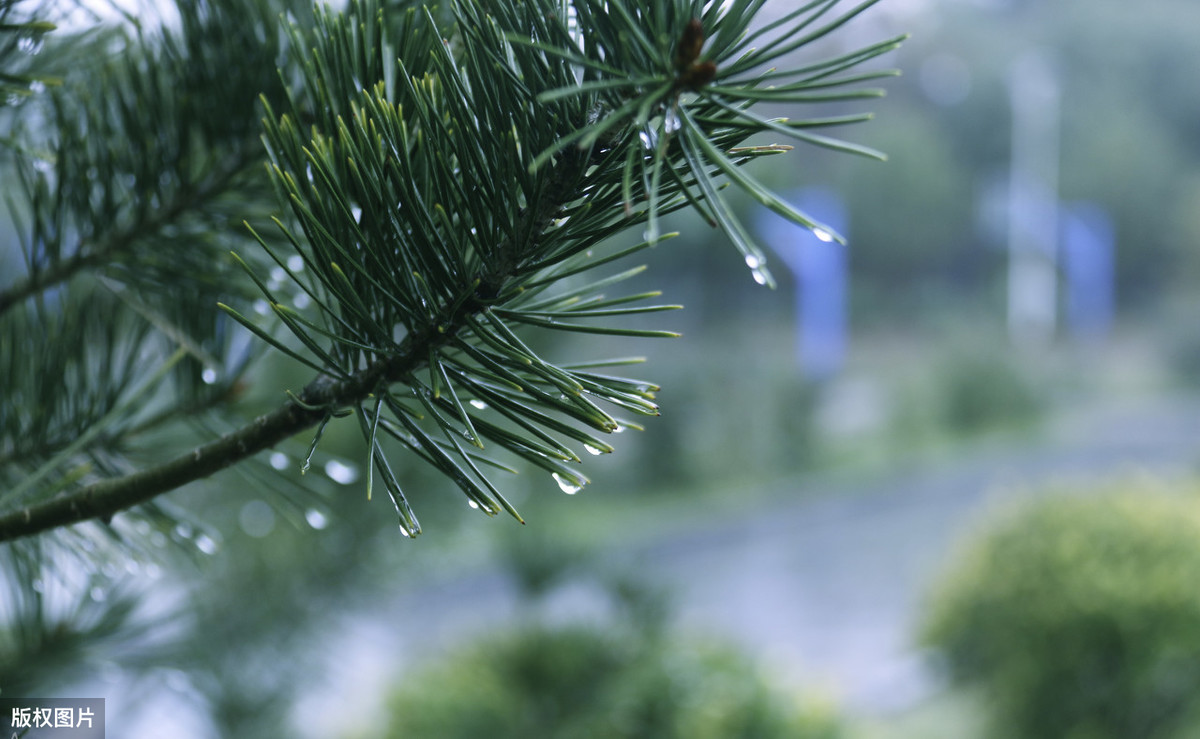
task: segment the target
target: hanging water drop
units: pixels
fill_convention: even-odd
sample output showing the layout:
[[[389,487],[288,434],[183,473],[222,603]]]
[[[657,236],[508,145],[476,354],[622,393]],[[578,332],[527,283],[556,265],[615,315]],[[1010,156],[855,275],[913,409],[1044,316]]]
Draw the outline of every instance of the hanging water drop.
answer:
[[[469,498],[468,503],[468,505],[473,509],[479,509],[479,504],[474,500],[470,500]]]
[[[483,401],[478,399],[472,399],[468,402],[474,407],[480,410],[484,410],[488,408],[488,404]]]
[[[663,128],[665,132],[669,134],[678,131],[681,126],[681,121],[675,109],[671,108],[667,112],[664,118]]]
[[[218,373],[214,368],[208,367],[203,370],[201,376],[202,381],[207,385],[211,385],[216,383],[218,379]]]
[[[603,451],[591,445],[584,443],[584,449],[590,454],[595,456],[602,455]]]
[[[357,468],[343,463],[337,460],[331,460],[324,465],[325,474],[331,479],[336,482],[343,485],[348,485],[354,482],[358,479],[358,472]]]
[[[752,276],[755,282],[760,285],[765,285],[767,282],[767,278],[765,273],[760,269],[752,269]]]
[[[820,241],[828,243],[834,241],[834,236],[828,231],[819,227],[812,228],[813,235]]]
[[[752,270],[756,270],[762,266],[762,260],[758,256],[752,255],[747,255],[745,258],[745,265]]]
[[[89,594],[90,599],[95,602],[102,602],[106,600],[107,594],[104,589],[99,586],[95,586],[90,589]]]
[[[552,476],[562,491],[568,495],[572,495],[578,492],[582,489],[582,485],[577,483],[558,473],[552,473]]]
[[[270,455],[269,460],[270,466],[277,471],[281,471],[287,468],[290,462],[288,455],[282,452],[274,452]]]
[[[328,518],[318,509],[312,508],[305,511],[305,519],[309,526],[316,530],[322,530],[326,528],[328,524]]]
[[[205,534],[201,534],[194,539],[194,544],[199,551],[207,555],[214,555],[218,547],[216,540]]]
[[[657,133],[652,129],[647,128],[639,133],[639,137],[645,149],[652,150],[657,146]]]

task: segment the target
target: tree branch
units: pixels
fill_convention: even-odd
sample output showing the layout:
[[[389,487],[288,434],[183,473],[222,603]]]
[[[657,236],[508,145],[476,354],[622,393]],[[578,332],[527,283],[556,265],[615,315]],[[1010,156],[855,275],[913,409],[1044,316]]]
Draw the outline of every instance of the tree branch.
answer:
[[[366,368],[340,380],[323,375],[309,384],[296,400],[290,400],[281,407],[216,440],[159,465],[122,477],[100,481],[0,515],[0,542],[10,541],[95,518],[107,521],[117,513],[236,464],[319,423],[333,411],[360,403],[380,388],[403,380],[429,362],[430,351],[453,341],[466,324],[468,316],[481,310],[490,296],[454,302],[457,307],[444,321],[434,321],[429,328],[408,337],[399,353],[376,361]],[[529,225],[526,248],[537,241],[553,213],[575,197],[572,188],[549,187],[542,190],[544,199],[519,216],[518,220]],[[590,160],[588,156],[568,157],[549,173],[548,181],[560,185],[569,181],[577,185]],[[499,277],[496,284],[502,284],[517,264],[509,263],[509,273]]]
[[[411,343],[407,351],[377,362],[346,379],[333,380],[323,376],[308,385],[297,400],[290,400],[275,411],[261,416],[235,431],[162,464],[123,477],[100,481],[0,516],[0,542],[13,540],[94,518],[107,521],[115,514],[196,480],[202,479],[271,447],[316,424],[336,409],[360,402],[381,386],[400,380],[426,361],[431,344],[439,340],[433,331]]]
[[[258,164],[260,160],[243,157],[215,174],[202,187],[185,189],[177,199],[154,216],[123,231],[118,232],[90,250],[84,243],[67,259],[60,260],[44,271],[34,271],[25,278],[0,291],[0,316],[29,298],[65,282],[79,272],[103,266],[120,258],[137,240],[156,233],[177,219],[225,192],[228,185],[243,172]]]

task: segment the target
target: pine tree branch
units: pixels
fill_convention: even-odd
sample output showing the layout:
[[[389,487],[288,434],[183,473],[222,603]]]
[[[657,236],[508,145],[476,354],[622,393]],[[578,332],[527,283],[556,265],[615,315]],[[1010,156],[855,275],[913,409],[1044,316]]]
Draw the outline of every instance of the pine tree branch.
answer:
[[[92,248],[82,243],[72,256],[43,271],[35,271],[27,277],[0,291],[0,316],[26,300],[68,281],[77,274],[109,264],[125,255],[137,241],[151,236],[185,216],[203,207],[207,202],[223,194],[233,181],[259,163],[257,158],[243,157],[214,173],[202,186],[182,190],[179,197],[152,217],[129,228],[113,234]]]
[[[92,519],[110,520],[116,514],[250,458],[321,422],[338,409],[361,404],[377,391],[393,383],[404,382],[428,363],[431,352],[457,341],[459,334],[470,326],[470,317],[482,311],[493,297],[483,285],[473,296],[447,304],[445,319],[433,322],[432,327],[407,337],[396,354],[376,360],[364,369],[338,380],[323,374],[307,386],[297,398],[220,438],[159,465],[118,478],[99,481],[0,516],[0,542],[11,541]],[[539,239],[555,212],[577,196],[574,187],[544,188],[541,199],[530,207],[525,216],[531,221],[526,244],[508,246],[518,256]],[[576,183],[591,161],[585,153],[563,158],[549,179],[556,184]],[[494,287],[499,288],[520,265],[516,257],[508,274],[495,276]]]

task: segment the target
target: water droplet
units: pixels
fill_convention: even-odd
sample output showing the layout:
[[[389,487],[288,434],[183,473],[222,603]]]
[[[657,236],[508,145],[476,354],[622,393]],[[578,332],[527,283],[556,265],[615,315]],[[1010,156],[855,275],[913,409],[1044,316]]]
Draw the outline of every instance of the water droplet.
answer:
[[[657,144],[657,133],[652,129],[647,129],[639,132],[639,137],[645,149],[649,150],[653,150]]]
[[[206,384],[211,385],[217,382],[218,378],[218,374],[216,370],[210,367],[203,370],[201,376],[202,381]]]
[[[281,471],[287,468],[290,462],[290,459],[287,454],[280,452],[274,452],[270,455],[269,462],[271,467],[277,471]]]
[[[181,522],[174,527],[174,534],[180,539],[185,540],[189,540],[193,537],[195,532],[192,526],[185,522]]]
[[[411,537],[409,530],[402,524],[398,527],[401,533],[405,538]]]
[[[468,503],[468,504],[471,508],[475,509],[479,509],[479,504],[474,500],[470,500],[469,498]]]
[[[254,313],[264,316],[270,312],[270,307],[266,300],[259,299],[254,301],[253,306]]]
[[[612,430],[612,434],[618,434],[623,433],[627,428],[623,425],[618,423]]]
[[[488,404],[483,401],[478,399],[470,399],[470,404],[477,409],[484,410],[488,408]]]
[[[292,255],[287,260],[287,268],[293,272],[301,272],[304,268],[304,260],[302,256],[298,255]]]
[[[316,508],[306,510],[305,517],[306,521],[313,529],[322,530],[328,526],[328,517]]]
[[[255,538],[261,538],[270,534],[275,528],[276,518],[274,510],[265,502],[261,500],[252,500],[243,505],[239,514],[239,525],[246,534]]]
[[[212,538],[206,534],[201,534],[194,539],[195,547],[201,552],[207,555],[211,555],[215,554],[218,548],[217,542]]]
[[[812,229],[812,232],[818,240],[828,243],[834,241],[834,236],[828,231],[818,227]]]
[[[46,159],[38,158],[33,160],[33,165],[36,170],[44,174],[48,174],[54,171],[54,163]]]
[[[39,80],[34,80],[29,83],[29,91],[35,94],[40,94],[46,91],[46,84]]]
[[[44,592],[44,581],[40,578],[35,578],[30,584],[31,589],[36,592],[40,593]]]
[[[594,455],[600,455],[604,452],[602,450],[592,446],[588,444],[584,444],[584,448],[589,454]]]
[[[767,279],[766,275],[762,270],[758,269],[754,269],[752,272],[752,276],[755,282],[760,285],[764,285],[767,283]]]
[[[271,269],[269,273],[268,288],[273,290],[279,288],[284,282],[288,274],[280,267],[276,266]]]
[[[90,589],[89,594],[90,599],[95,602],[102,602],[106,600],[107,594],[104,589],[99,586],[95,586]]]
[[[552,476],[562,491],[567,494],[572,495],[578,492],[582,489],[582,484],[577,484],[577,482],[557,473],[552,473]]]
[[[331,479],[336,482],[343,485],[348,485],[354,482],[358,479],[358,472],[357,468],[343,463],[337,460],[331,460],[324,465],[325,474]]]
[[[308,307],[311,303],[311,297],[305,292],[301,292],[296,293],[293,299],[293,305],[298,309],[302,310]]]
[[[353,219],[357,222],[361,222],[362,208],[356,205],[351,207],[351,212]]]
[[[676,111],[673,108],[668,110],[664,118],[664,122],[663,127],[665,132],[669,134],[678,131],[681,126],[681,122]]]
[[[745,263],[750,269],[755,270],[762,266],[762,260],[758,257],[754,255],[747,255],[745,258]]]

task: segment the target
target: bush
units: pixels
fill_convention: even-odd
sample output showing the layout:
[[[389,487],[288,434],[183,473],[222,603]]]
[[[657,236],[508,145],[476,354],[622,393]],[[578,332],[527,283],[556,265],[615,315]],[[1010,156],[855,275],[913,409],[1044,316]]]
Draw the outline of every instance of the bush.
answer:
[[[1176,737],[1195,720],[1200,703],[1200,503],[1194,495],[1172,495],[1142,483],[1085,496],[1055,496],[1025,505],[968,547],[933,599],[923,633],[924,642],[941,653],[951,678],[964,687],[979,688],[991,707],[995,735],[1028,739]]]
[[[406,681],[391,699],[388,737],[395,739],[527,739],[532,736],[559,739],[754,739],[835,739],[842,734],[830,713],[815,709],[801,710],[771,689],[747,659],[732,651],[705,645],[670,647],[660,639],[590,627],[532,627],[467,649]]]

